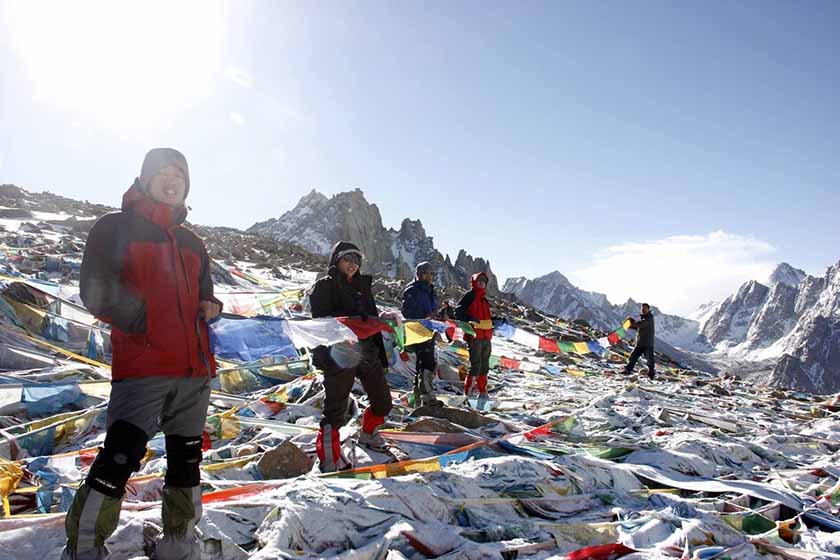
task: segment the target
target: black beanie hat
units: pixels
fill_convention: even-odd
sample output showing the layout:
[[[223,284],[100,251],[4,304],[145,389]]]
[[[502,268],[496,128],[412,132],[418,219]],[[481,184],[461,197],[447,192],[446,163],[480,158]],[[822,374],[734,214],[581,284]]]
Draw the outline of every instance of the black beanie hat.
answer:
[[[170,165],[174,165],[180,169],[184,173],[186,186],[184,195],[184,199],[188,197],[190,186],[189,171],[187,161],[182,153],[172,148],[154,148],[147,153],[143,162],[139,179],[140,186],[143,191],[147,192],[150,181],[157,174],[165,167]]]

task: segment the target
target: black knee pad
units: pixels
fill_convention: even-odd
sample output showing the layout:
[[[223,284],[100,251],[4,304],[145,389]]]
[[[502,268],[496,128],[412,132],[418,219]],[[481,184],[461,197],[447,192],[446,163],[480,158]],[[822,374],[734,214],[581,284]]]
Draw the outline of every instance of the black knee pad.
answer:
[[[167,435],[165,439],[167,458],[167,469],[165,477],[166,484],[176,487],[190,488],[200,485],[200,464],[203,456],[202,447],[202,436],[189,437],[173,435]]]
[[[119,420],[108,429],[103,448],[99,452],[86,479],[89,486],[108,496],[118,498],[123,495],[126,484],[132,473],[139,470],[141,461],[145,454],[148,437],[144,430],[128,422]]]

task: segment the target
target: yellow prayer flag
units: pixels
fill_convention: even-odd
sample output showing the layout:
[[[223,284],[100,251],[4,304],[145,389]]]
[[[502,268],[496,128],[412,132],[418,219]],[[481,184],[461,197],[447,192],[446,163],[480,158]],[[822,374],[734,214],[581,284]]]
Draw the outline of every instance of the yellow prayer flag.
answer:
[[[420,323],[412,321],[404,323],[405,331],[405,345],[411,345],[421,343],[430,340],[433,336],[433,332]]]
[[[412,473],[434,472],[440,470],[440,464],[437,458],[427,460],[420,460],[415,462],[405,463],[399,463],[384,465],[382,470],[373,470],[371,473],[373,479],[380,479],[395,476],[399,476]]]
[[[215,463],[205,464],[201,466],[201,469],[206,472],[216,472],[234,468],[241,468],[251,462],[257,460],[258,456],[256,455],[248,455],[243,457],[226,460]]]
[[[23,471],[19,465],[0,457],[0,497],[2,499],[4,515],[7,517],[11,516],[10,506],[8,497],[16,488],[23,476]]]
[[[590,350],[586,342],[576,342],[574,343],[573,343],[575,350],[575,352],[581,354],[585,354],[590,352]]]
[[[470,323],[474,329],[491,330],[493,329],[493,325],[492,320],[481,320],[483,321],[473,322]]]
[[[631,325],[631,321],[629,319],[624,321],[623,325],[622,325],[625,330],[627,330],[629,329]]]
[[[586,375],[584,371],[573,369],[566,369],[566,374],[567,372],[570,376],[577,377],[583,377]]]

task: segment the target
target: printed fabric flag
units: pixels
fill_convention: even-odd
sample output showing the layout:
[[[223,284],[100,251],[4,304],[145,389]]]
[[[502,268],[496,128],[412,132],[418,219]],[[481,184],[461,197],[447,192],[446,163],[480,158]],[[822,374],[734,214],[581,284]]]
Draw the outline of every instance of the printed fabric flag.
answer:
[[[573,343],[565,342],[559,342],[558,344],[562,353],[573,353],[576,351]]]
[[[285,321],[284,330],[296,347],[315,348],[319,346],[330,346],[342,342],[357,342],[359,338],[352,329],[334,318],[320,318],[296,321]]]
[[[538,372],[542,367],[540,364],[532,362],[526,361],[521,361],[518,368],[523,371],[530,372]]]
[[[210,342],[213,353],[219,358],[224,360],[244,362],[252,362],[270,356],[283,356],[289,358],[297,358],[298,354],[295,345],[285,331],[284,326],[288,321],[275,317],[233,318],[223,316],[210,323]]]
[[[447,320],[446,323],[448,332],[450,328],[451,329],[459,329],[466,335],[475,336],[475,332],[470,323],[466,322],[459,321]]]
[[[15,490],[18,484],[23,477],[23,470],[16,464],[0,457],[0,500],[2,500],[2,504],[5,517],[11,517],[10,505],[7,497]]]
[[[433,320],[425,319],[418,322],[428,329],[436,332],[441,334],[445,334],[447,327],[447,323],[442,321]]]
[[[557,366],[552,365],[548,364],[546,364],[541,367],[549,373],[553,375],[557,376],[561,375],[564,371],[564,370]]]
[[[405,333],[405,345],[412,345],[421,343],[433,339],[434,331],[430,330],[420,322],[411,321],[404,323]]]
[[[540,348],[540,336],[522,329],[516,328],[512,337],[511,338],[513,341],[528,347],[536,349]]]
[[[559,346],[556,340],[551,339],[544,337],[540,337],[539,341],[539,345],[540,349],[546,352],[556,353],[560,352]]]
[[[465,334],[463,330],[457,326],[454,322],[447,322],[446,338],[451,342],[459,341],[463,342]]]
[[[399,351],[403,350],[405,346],[405,323],[402,322],[398,324],[396,321],[390,319],[386,319],[387,324],[391,327],[394,345]]]
[[[596,341],[589,341],[586,343],[588,347],[590,352],[597,354],[600,354],[603,350],[602,346]]]
[[[616,345],[620,342],[621,338],[617,333],[618,332],[613,332],[608,335],[608,341],[610,346]]]
[[[520,361],[502,356],[500,359],[500,366],[507,369],[518,369],[520,365]]]
[[[494,334],[501,337],[506,338],[513,338],[514,333],[517,329],[512,325],[506,322],[502,321],[497,321],[494,325]]]
[[[378,333],[385,332],[393,333],[392,327],[386,322],[377,318],[370,317],[366,319],[343,317],[339,317],[335,319],[352,330],[359,340],[365,339]]]
[[[445,333],[447,338],[450,342],[459,341],[465,341],[465,336],[475,336],[475,331],[470,323],[460,321],[448,320],[444,323],[446,324],[446,329]]]
[[[579,354],[585,354],[590,352],[588,345],[584,342],[575,342],[573,344],[575,348],[575,352]]]

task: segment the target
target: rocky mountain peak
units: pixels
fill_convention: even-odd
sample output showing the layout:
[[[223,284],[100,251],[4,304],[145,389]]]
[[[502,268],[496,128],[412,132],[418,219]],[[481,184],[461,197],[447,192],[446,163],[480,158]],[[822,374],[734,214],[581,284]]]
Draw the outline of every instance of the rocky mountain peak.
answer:
[[[489,261],[479,257],[473,257],[462,249],[459,252],[454,265],[456,270],[461,271],[464,284],[469,285],[471,278],[475,273],[482,272],[487,273],[489,280],[487,287],[487,293],[496,295],[499,291],[498,280],[492,272]]]
[[[328,201],[328,198],[323,194],[313,188],[312,190],[301,198],[298,204],[298,207],[303,207],[310,206],[308,207],[316,206],[320,205]]]
[[[820,394],[832,394],[840,391],[840,378],[837,374],[840,369],[840,319],[816,315],[812,320],[797,326],[789,353],[784,354],[777,363],[771,376],[770,384],[783,387]]]
[[[431,262],[438,272],[438,283],[442,286],[468,287],[470,274],[480,271],[487,273],[491,280],[487,290],[492,294],[498,293],[498,284],[487,260],[472,257],[462,250],[454,264],[435,248],[433,238],[428,236],[420,220],[407,218],[402,221],[399,230],[387,229],[383,226],[381,214],[377,205],[369,202],[361,189],[338,193],[329,198],[314,189],[300,199],[293,209],[276,218],[253,224],[248,232],[295,244],[313,253],[326,255],[337,240],[351,240],[358,245],[366,257],[365,267],[369,272],[407,280],[413,278],[416,264],[423,261]]]
[[[797,269],[785,262],[778,264],[771,274],[768,282],[771,287],[777,284],[785,284],[789,286],[796,287],[806,277],[806,273],[803,270]]]
[[[427,237],[425,230],[420,220],[414,220],[407,218],[402,221],[399,232],[400,238],[406,239],[410,238],[417,239],[423,239]]]
[[[752,320],[766,299],[769,292],[768,287],[756,281],[752,280],[743,284],[735,295],[730,296],[715,309],[709,316],[703,327],[702,333],[713,346],[725,342],[732,345],[740,343],[745,340]]]

